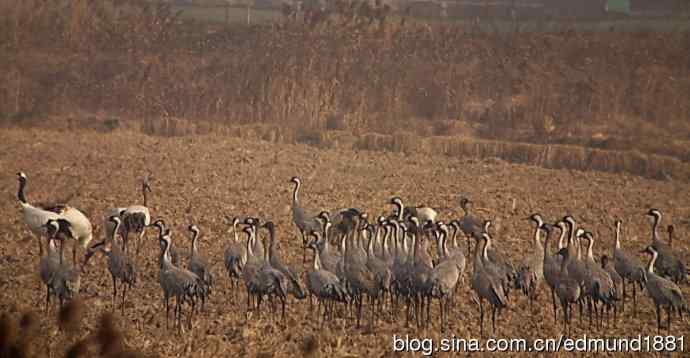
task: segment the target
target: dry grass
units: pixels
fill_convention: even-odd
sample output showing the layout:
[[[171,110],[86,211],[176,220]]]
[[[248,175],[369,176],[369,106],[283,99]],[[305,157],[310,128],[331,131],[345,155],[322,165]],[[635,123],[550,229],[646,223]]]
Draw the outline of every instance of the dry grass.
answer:
[[[297,356],[348,357],[390,355],[392,334],[440,338],[436,321],[428,331],[402,327],[399,319],[384,318],[375,334],[367,334],[340,320],[323,330],[312,320],[306,303],[290,300],[286,324],[282,325],[265,318],[244,323],[244,294],[233,300],[221,261],[228,234],[223,215],[257,215],[276,222],[280,249],[288,263],[302,270],[300,242],[290,220],[290,176],[300,175],[304,182],[303,203],[313,208],[360,207],[375,216],[390,208],[384,204],[395,194],[412,203],[425,203],[438,209],[444,220],[460,215],[456,196],[461,193],[475,199],[478,212],[495,220],[496,245],[516,262],[526,255],[532,230],[523,218],[538,210],[550,221],[570,212],[596,235],[595,255],[610,253],[613,242],[612,226],[615,218],[624,218],[625,248],[634,253],[648,243],[650,226],[643,214],[652,204],[665,212],[664,224],[675,223],[678,238],[684,238],[690,229],[684,222],[690,215],[690,198],[686,183],[678,181],[656,181],[628,175],[548,169],[493,161],[476,161],[453,156],[436,156],[342,149],[319,150],[303,145],[290,145],[216,135],[163,138],[117,130],[107,133],[8,129],[0,132],[0,140],[7,150],[0,152],[0,186],[2,194],[0,225],[0,310],[17,322],[23,312],[35,312],[26,321],[41,339],[31,346],[37,356],[59,356],[87,337],[113,337],[110,323],[102,323],[102,313],[110,311],[111,282],[104,261],[96,257],[82,280],[82,318],[75,337],[57,331],[56,313],[40,314],[45,292],[38,289],[36,247],[25,228],[14,197],[17,184],[14,173],[23,169],[31,178],[27,193],[30,201],[50,200],[66,192],[78,191],[69,203],[83,210],[99,226],[106,207],[138,202],[137,181],[144,173],[152,173],[153,194],[150,205],[155,217],[163,217],[172,225],[174,243],[184,250],[189,246],[184,227],[193,221],[203,230],[201,249],[209,258],[218,283],[206,312],[197,321],[192,331],[180,336],[165,330],[161,292],[157,279],[157,245],[150,235],[138,261],[141,283],[128,295],[130,302],[123,317],[116,311],[112,321],[121,328],[122,338],[111,339],[152,357],[182,356],[187,357],[242,356],[284,357]],[[498,337],[553,338],[560,334],[560,324],[553,324],[547,294],[542,290],[537,311],[526,320],[527,301],[515,295],[499,324]],[[638,319],[626,312],[617,326],[599,330],[574,329],[574,336],[619,337],[656,334],[654,311],[649,299],[643,296]],[[465,285],[450,316],[449,334],[465,338],[478,337],[477,310]],[[445,150],[481,151],[479,147],[447,138],[435,138]],[[673,334],[690,336],[689,325],[676,322]],[[371,134],[364,137],[393,146],[394,140]],[[87,356],[98,355],[100,345],[88,343]],[[690,253],[682,241],[675,241],[684,258]],[[547,156],[559,157],[554,146]],[[690,297],[690,288],[682,286],[686,297]],[[432,316],[439,315],[434,303]]]
[[[294,129],[301,133],[283,135],[300,142],[314,143],[322,129],[346,130],[356,135],[369,132],[392,134],[402,129],[421,135],[476,134],[486,139],[544,144],[564,144],[665,155],[690,161],[690,90],[688,33],[612,32],[495,33],[471,30],[460,24],[425,24],[387,16],[385,10],[339,1],[335,13],[315,14],[314,21],[304,24],[290,22],[263,26],[212,26],[180,20],[179,13],[164,4],[142,6],[140,1],[24,1],[20,7],[10,0],[2,0],[0,10],[0,46],[6,55],[0,62],[0,117],[19,122],[24,118],[85,113],[130,119],[169,118],[230,124],[263,122]],[[174,135],[187,133],[189,127],[174,120],[161,131]],[[457,133],[457,128],[473,128],[467,133]],[[391,147],[407,146],[399,141]]]

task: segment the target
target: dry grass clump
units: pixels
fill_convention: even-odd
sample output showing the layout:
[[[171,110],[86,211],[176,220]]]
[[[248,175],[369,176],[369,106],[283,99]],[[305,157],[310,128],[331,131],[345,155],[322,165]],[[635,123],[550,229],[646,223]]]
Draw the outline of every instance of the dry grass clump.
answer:
[[[112,315],[107,313],[102,316],[97,331],[82,338],[84,331],[83,323],[84,319],[84,306],[80,300],[72,300],[59,310],[57,323],[65,336],[59,340],[67,345],[64,350],[64,357],[68,358],[89,357],[118,358],[136,358],[142,355],[125,347],[123,335],[115,325]],[[42,323],[36,313],[28,311],[20,314],[18,320],[13,319],[10,314],[4,312],[0,318],[0,358],[29,358],[45,356],[45,345],[51,345],[47,337],[39,332]],[[47,348],[55,354],[54,348]],[[48,326],[55,323],[47,322]]]

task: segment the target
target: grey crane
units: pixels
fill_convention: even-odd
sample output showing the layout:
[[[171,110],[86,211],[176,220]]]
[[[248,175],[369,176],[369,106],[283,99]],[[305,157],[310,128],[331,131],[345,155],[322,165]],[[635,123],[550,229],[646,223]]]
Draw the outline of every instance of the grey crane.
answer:
[[[646,215],[653,217],[652,241],[652,245],[658,254],[658,258],[655,264],[655,268],[660,275],[669,278],[676,283],[683,283],[687,281],[687,271],[683,262],[678,257],[676,253],[672,250],[670,246],[659,239],[658,230],[662,217],[661,212],[657,209],[650,209]]]
[[[483,327],[484,309],[483,303],[485,299],[491,305],[492,309],[492,325],[493,331],[495,334],[495,324],[497,312],[506,307],[508,303],[507,296],[502,283],[498,278],[487,269],[486,264],[488,261],[488,252],[487,250],[490,240],[488,233],[483,233],[479,236],[475,235],[476,242],[475,247],[474,270],[471,280],[471,289],[475,292],[479,305],[480,336],[484,337]]]
[[[392,273],[388,264],[376,255],[374,249],[374,244],[376,239],[373,235],[369,235],[366,252],[366,266],[374,273],[382,291],[381,293],[383,296],[381,302],[385,297],[385,296],[390,290],[392,278]],[[370,225],[368,228],[372,228]]]
[[[584,291],[583,283],[569,273],[569,263],[572,258],[570,252],[567,248],[563,248],[557,253],[562,256],[561,269],[555,289],[563,310],[563,329],[566,335],[570,335],[570,331],[572,318],[572,310],[571,306],[573,303],[577,303],[582,299]]]
[[[306,296],[299,282],[298,276],[289,266],[285,264],[279,251],[277,248],[275,228],[275,224],[271,221],[267,221],[263,226],[269,233],[268,240],[269,238],[269,244],[268,248],[270,261],[270,265],[275,269],[282,273],[288,279],[288,286],[287,293],[289,293],[298,299],[305,299]]]
[[[240,242],[238,232],[239,218],[235,217],[231,219],[226,217],[226,220],[230,223],[232,232],[232,238],[229,243],[224,252],[224,264],[231,282],[232,295],[236,295],[238,285],[242,272],[242,266],[246,259],[247,253],[246,248],[247,247]]]
[[[355,246],[355,242],[358,242],[359,229],[355,229],[350,238],[345,240],[345,248],[343,264],[343,270],[345,278],[350,286],[352,297],[357,306],[357,328],[359,328],[362,315],[363,296],[366,295],[369,299],[371,306],[370,327],[373,328],[375,320],[375,316],[374,301],[378,298],[381,288],[375,274],[365,264],[365,253],[362,249]],[[362,215],[354,218],[356,228],[359,228]]]
[[[39,259],[39,275],[41,280],[46,287],[46,300],[45,311],[48,312],[51,297],[55,294],[53,288],[53,279],[56,273],[60,268],[61,263],[60,254],[55,244],[54,236],[59,229],[57,222],[53,221],[50,221],[43,226],[46,232],[45,235],[47,242],[47,249],[44,255]]]
[[[447,324],[447,318],[449,310],[449,301],[451,297],[455,292],[457,284],[463,274],[465,266],[464,255],[461,260],[451,257],[447,245],[447,230],[441,230],[439,237],[439,244],[442,248],[443,258],[438,265],[433,268],[429,277],[430,296],[439,300],[439,308],[441,316],[441,331],[444,332]]]
[[[487,241],[485,245],[487,253],[485,267],[487,270],[496,275],[496,278],[500,280],[505,290],[506,298],[508,296],[512,287],[517,274],[515,268],[501,252],[493,248],[493,240],[488,230],[491,224],[491,220],[486,220],[484,226],[483,234],[487,234]]]
[[[171,297],[175,297],[175,307],[174,312],[175,322],[179,332],[182,327],[182,304],[190,304],[191,308],[188,317],[188,325],[191,329],[196,302],[199,296],[204,294],[204,286],[202,280],[195,274],[185,269],[173,265],[170,258],[171,237],[168,233],[164,233],[160,238],[161,249],[159,282],[164,294],[164,299],[166,310],[166,328],[169,328],[169,301]]]
[[[615,220],[615,242],[613,250],[613,265],[616,272],[622,277],[622,310],[625,310],[626,290],[626,283],[632,284],[633,292],[633,317],[636,317],[636,308],[637,304],[636,295],[637,287],[638,285],[641,291],[643,289],[644,271],[644,267],[639,259],[635,255],[630,255],[621,248],[621,232],[622,220]]]
[[[157,237],[160,243],[161,238],[165,235],[170,235],[170,229],[166,228],[164,219],[156,219],[151,225],[158,229],[158,235]],[[171,241],[171,245],[168,249],[170,258],[173,265],[179,267],[180,265],[180,256],[174,246],[173,247]]]
[[[342,254],[332,249],[330,241],[330,230],[332,225],[326,212],[322,212],[317,218],[321,223],[323,227],[323,235],[318,231],[312,231],[312,234],[315,238],[315,243],[319,251],[321,264],[325,270],[335,273],[337,270],[338,263],[342,261]]]
[[[677,284],[663,277],[658,275],[654,272],[655,262],[658,258],[658,252],[654,245],[650,245],[640,252],[652,255],[645,275],[645,285],[649,296],[654,302],[656,308],[657,324],[657,331],[660,332],[661,328],[661,313],[660,308],[667,307],[667,333],[671,331],[671,320],[672,312],[677,311],[682,320],[682,312],[690,313],[686,300]]]
[[[251,298],[257,296],[252,292],[250,292],[250,287],[257,273],[263,264],[264,257],[263,253],[255,253],[253,250],[252,239],[253,235],[251,226],[246,226],[243,230],[247,237],[246,244],[246,251],[247,253],[242,263],[241,262],[242,270],[241,275],[247,291],[247,297],[246,316],[249,317],[249,313],[252,309]]]
[[[111,230],[105,240],[91,246],[90,251],[87,255],[87,260],[96,252],[102,253],[108,260],[107,266],[112,278],[113,286],[112,309],[115,309],[117,294],[117,288],[118,280],[122,285],[121,311],[124,312],[127,292],[127,290],[135,286],[137,282],[137,270],[135,264],[117,242],[116,235],[121,225],[121,219],[117,216],[112,216],[109,218]]]
[[[575,219],[570,215],[566,215],[562,220],[566,225],[568,234],[567,237],[566,247],[570,256],[570,258],[567,269],[570,276],[578,282],[584,282],[587,278],[587,267],[581,259],[581,247],[577,232],[583,233],[584,229],[577,228]],[[580,314],[579,316],[581,321],[582,316],[583,306],[582,307],[583,300],[579,300],[578,303]],[[590,292],[583,289],[582,295],[583,297],[588,296]],[[563,256],[561,255],[561,260],[563,260]]]
[[[316,296],[320,306],[323,301],[324,311],[324,320],[328,319],[333,313],[333,304],[336,302],[347,302],[347,290],[343,282],[332,272],[325,269],[321,266],[320,255],[317,244],[318,239],[315,235],[316,240],[310,242],[308,248],[314,251],[313,265],[312,270],[307,273],[307,279],[306,284],[311,296]],[[316,232],[311,232],[312,235],[319,234]]]
[[[283,321],[285,318],[285,312],[287,296],[290,288],[290,279],[284,274],[272,266],[271,261],[271,253],[270,246],[264,245],[264,259],[262,264],[248,284],[248,293],[257,298],[257,311],[261,314],[261,304],[264,296],[271,298],[277,297],[281,302],[281,316]]]
[[[543,252],[543,272],[545,281],[549,287],[551,292],[553,312],[554,314],[554,322],[557,322],[557,315],[556,296],[555,289],[558,283],[561,267],[562,257],[558,255],[552,256],[550,252],[550,241],[553,230],[553,226],[547,224],[543,224],[542,227],[546,234],[544,241]],[[567,229],[564,222],[560,221],[556,226],[561,232],[561,237],[564,237]]]
[[[610,262],[610,258],[606,255],[602,255],[600,259],[600,263],[602,268],[607,272],[611,279],[614,285],[616,292],[622,292],[623,279],[618,273]],[[617,320],[618,306],[617,304],[613,304],[614,324],[615,324]],[[608,308],[607,310],[607,316],[608,314]]]
[[[211,291],[213,284],[213,275],[211,271],[206,257],[199,253],[198,244],[200,230],[197,225],[192,224],[187,227],[191,234],[191,246],[190,255],[188,260],[187,269],[199,277],[203,285],[203,289],[200,296],[201,300],[201,306],[202,310],[205,309],[205,303],[211,293]]]
[[[64,302],[73,299],[79,293],[81,285],[81,279],[87,259],[85,255],[85,259],[80,262],[69,263],[68,261],[60,259],[59,265],[53,273],[51,281],[52,292],[56,295],[62,308]],[[45,223],[49,234],[53,241],[62,233],[67,232],[72,233],[71,222],[60,219],[55,220],[50,219]]]
[[[473,215],[471,211],[472,209],[472,201],[465,197],[460,197],[460,206],[463,211],[463,217],[456,221],[460,228],[468,239],[467,254],[469,257],[471,248],[469,244],[469,239],[475,235],[480,236],[483,230],[483,221],[478,217]]]
[[[540,232],[544,223],[543,219],[539,213],[535,213],[526,219],[533,221],[536,225],[533,237],[533,252],[527,256],[523,262],[517,267],[516,288],[521,289],[524,294],[528,298],[530,310],[532,309],[532,303],[536,296],[537,289],[544,277],[544,259],[543,261],[544,251],[540,239]]]
[[[606,309],[610,309],[619,298],[613,281],[609,274],[600,265],[595,262],[593,254],[594,237],[590,231],[584,231],[579,238],[587,240],[588,244],[587,249],[587,256],[584,262],[587,272],[585,283],[586,291],[592,300],[591,304],[593,307],[595,315],[599,317],[600,325],[603,316],[597,311],[597,305],[600,301],[604,305]],[[590,314],[590,323],[591,321],[591,312]]]
[[[318,221],[300,205],[298,197],[300,186],[301,188],[301,180],[297,177],[292,177],[290,181],[294,184],[292,206],[292,214],[293,222],[297,227],[301,235],[303,247],[303,262],[306,262],[306,255],[307,237],[306,233],[319,230],[321,229]]]
[[[421,226],[419,220],[415,215],[410,217],[412,236],[412,255],[410,260],[409,277],[409,294],[411,297],[414,310],[413,310],[416,321],[418,327],[428,324],[430,317],[430,294],[429,280],[433,267],[433,261],[428,252],[429,234],[435,225],[429,219],[424,227]],[[423,317],[426,307],[426,319]]]

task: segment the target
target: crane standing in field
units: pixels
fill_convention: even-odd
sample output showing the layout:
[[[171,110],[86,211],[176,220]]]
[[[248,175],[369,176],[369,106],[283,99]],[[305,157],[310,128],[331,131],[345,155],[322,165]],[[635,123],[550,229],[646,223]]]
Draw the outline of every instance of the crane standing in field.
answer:
[[[122,285],[122,297],[121,310],[124,314],[126,300],[127,290],[135,286],[137,281],[137,271],[134,263],[121,248],[116,239],[121,223],[119,216],[111,216],[109,219],[112,224],[112,228],[105,240],[95,244],[91,247],[86,259],[87,261],[95,252],[100,252],[109,259],[107,266],[112,278],[113,286],[112,308],[115,309],[117,294],[117,284],[119,280]]]

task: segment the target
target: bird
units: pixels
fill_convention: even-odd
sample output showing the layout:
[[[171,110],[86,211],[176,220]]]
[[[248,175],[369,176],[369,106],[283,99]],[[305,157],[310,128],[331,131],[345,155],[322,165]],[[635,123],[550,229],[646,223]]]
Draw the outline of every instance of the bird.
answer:
[[[496,274],[498,279],[500,279],[505,290],[506,296],[508,296],[516,278],[517,274],[513,264],[498,250],[493,245],[493,238],[489,233],[489,228],[492,224],[492,220],[485,220],[482,234],[486,233],[488,240],[486,243],[487,259],[488,265],[485,267]]]
[[[443,258],[432,270],[429,278],[430,296],[439,300],[439,308],[441,316],[441,331],[444,332],[447,324],[447,318],[449,310],[449,300],[454,293],[457,285],[464,272],[465,265],[464,256],[461,256],[462,260],[451,258],[447,245],[447,236],[448,232],[442,229],[439,238],[439,244],[442,248]]]
[[[308,243],[308,248],[312,250],[314,254],[312,270],[307,273],[306,280],[306,285],[311,296],[316,296],[320,305],[323,300],[324,310],[324,317],[326,320],[333,311],[332,304],[336,302],[347,302],[348,293],[344,284],[334,273],[323,268],[320,261],[320,255],[317,244],[318,238]],[[318,234],[312,231],[310,234]]]
[[[338,263],[342,261],[342,254],[331,247],[330,239],[330,229],[332,225],[329,219],[327,212],[322,212],[317,218],[321,223],[323,227],[323,234],[318,231],[311,231],[311,235],[312,235],[319,251],[320,257],[320,264],[327,270],[335,273],[337,270]]]
[[[591,304],[595,314],[599,316],[600,324],[602,318],[597,309],[597,304],[600,302],[608,309],[612,307],[618,299],[618,295],[615,284],[609,274],[600,265],[595,262],[593,254],[594,237],[590,231],[583,231],[578,239],[583,239],[588,242],[587,249],[587,255],[584,264],[586,268],[585,283],[586,292],[592,300]]]
[[[480,235],[483,230],[483,225],[484,221],[477,217],[472,214],[472,203],[469,199],[465,197],[460,197],[460,206],[464,213],[463,217],[456,221],[460,228],[466,236],[467,238],[471,238],[473,234],[476,235]],[[470,252],[470,248],[468,244],[468,257]]]
[[[202,311],[205,307],[205,303],[208,297],[206,296],[210,295],[213,284],[213,275],[210,269],[207,259],[199,253],[198,246],[198,242],[200,231],[196,225],[192,224],[188,226],[188,230],[191,234],[191,246],[190,255],[188,260],[187,269],[199,277],[204,287],[203,295],[200,294]]]
[[[306,296],[299,282],[298,275],[288,266],[284,262],[277,247],[276,241],[275,224],[271,221],[267,221],[263,226],[269,233],[268,240],[269,238],[268,252],[269,250],[270,265],[275,269],[281,272],[288,280],[288,292],[298,299],[304,299]]]
[[[555,289],[563,310],[563,329],[566,335],[570,335],[570,331],[572,316],[572,312],[571,305],[580,301],[584,293],[583,283],[571,275],[568,270],[571,257],[570,251],[566,248],[561,248],[558,253],[563,259],[561,263],[561,269]]]
[[[677,283],[682,283],[687,282],[687,271],[683,262],[678,257],[671,247],[659,239],[658,230],[662,217],[661,211],[653,208],[648,211],[647,215],[653,218],[652,239],[652,245],[658,254],[658,258],[655,262],[655,268],[659,275],[667,277]]]
[[[52,291],[59,300],[60,307],[64,307],[64,302],[71,300],[79,293],[81,286],[81,279],[85,266],[88,261],[89,251],[87,250],[84,260],[77,262],[75,258],[71,263],[65,260],[59,260],[58,266],[54,272],[51,281]],[[60,225],[67,225],[69,228],[69,222],[65,221],[58,223],[60,219],[58,220],[49,219],[45,225],[49,228],[53,241],[61,231]]]
[[[197,275],[185,269],[173,265],[170,258],[171,237],[168,233],[164,233],[159,239],[161,248],[159,282],[164,294],[164,300],[166,311],[166,328],[169,328],[169,299],[175,296],[175,303],[174,316],[178,331],[181,329],[182,305],[186,303],[190,305],[191,309],[189,314],[188,325],[191,329],[194,310],[196,305],[196,301],[199,296],[204,294],[203,289],[203,282]]]
[[[117,296],[117,288],[118,280],[122,285],[122,298],[121,309],[124,313],[127,291],[137,285],[137,270],[135,264],[123,250],[120,244],[118,244],[116,239],[121,223],[119,216],[112,215],[108,220],[114,225],[109,225],[112,228],[105,240],[91,246],[87,255],[86,261],[97,252],[102,253],[108,260],[107,266],[112,278],[113,288],[112,307],[115,308],[115,303]]]
[[[297,227],[301,235],[303,247],[303,262],[306,262],[306,251],[307,237],[306,233],[312,231],[316,231],[321,229],[318,221],[300,205],[298,197],[301,184],[301,180],[296,176],[291,178],[291,182],[294,184],[292,206],[291,205],[293,222]]]
[[[126,252],[130,233],[134,233],[138,235],[137,240],[136,250],[135,254],[138,256],[145,232],[146,228],[150,225],[151,217],[150,210],[148,207],[148,198],[147,194],[152,191],[147,177],[142,180],[142,187],[143,205],[132,205],[125,208],[120,214],[123,224],[124,232],[123,236],[124,240],[124,248]]]
[[[613,266],[610,259],[607,255],[602,255],[600,259],[600,263],[602,268],[607,272],[611,279],[614,285],[616,292],[622,292],[623,279],[618,273]],[[614,324],[617,319],[618,305],[614,304],[612,307],[614,312]]]
[[[621,232],[622,220],[615,220],[615,241],[613,249],[613,264],[615,271],[622,277],[622,309],[625,310],[626,288],[626,283],[632,284],[633,292],[633,317],[636,317],[636,292],[638,285],[641,291],[643,289],[644,267],[639,259],[634,255],[630,255],[621,248]]]
[[[524,260],[518,267],[516,281],[516,288],[521,289],[525,296],[528,298],[530,309],[532,308],[532,303],[536,296],[538,287],[544,278],[544,251],[540,239],[540,232],[545,224],[539,212],[531,215],[528,219],[534,222],[536,225],[533,237],[533,252],[527,256]]]
[[[160,242],[161,237],[165,235],[170,235],[170,229],[166,228],[165,223],[163,219],[157,219],[150,225],[155,227],[159,230],[158,235],[158,239]],[[173,246],[171,241],[170,245],[171,245],[168,249],[170,258],[171,258],[171,263],[175,266],[180,267],[180,256],[177,251],[175,247]]]
[[[53,290],[53,280],[55,273],[59,270],[61,262],[60,253],[57,248],[53,239],[59,228],[56,221],[50,221],[43,225],[45,231],[45,235],[47,242],[47,249],[45,255],[41,256],[39,263],[39,275],[41,280],[46,287],[46,300],[45,311],[48,312],[51,297],[55,294]]]
[[[250,291],[252,283],[257,273],[263,264],[264,257],[264,253],[255,253],[253,250],[252,239],[253,235],[251,226],[245,226],[242,231],[247,235],[246,244],[246,254],[241,264],[242,269],[241,276],[247,291],[247,298],[246,315],[248,319],[250,310],[252,310],[251,298],[256,295]]]
[[[474,271],[471,280],[471,289],[475,292],[479,305],[480,313],[479,317],[480,325],[480,336],[484,338],[483,327],[484,308],[483,303],[485,299],[492,306],[492,326],[495,334],[495,320],[497,312],[502,309],[507,307],[508,302],[506,293],[503,285],[499,279],[491,271],[487,270],[486,264],[488,261],[488,253],[487,249],[490,241],[489,235],[486,233],[474,236],[476,240],[475,248]]]
[[[552,256],[550,252],[550,239],[554,226],[543,224],[542,228],[546,233],[543,248],[543,272],[545,281],[549,287],[551,292],[553,312],[554,314],[554,322],[557,322],[557,316],[556,295],[555,290],[560,276],[562,257],[558,255]],[[561,237],[565,236],[567,230],[563,221],[559,221],[556,226],[561,232]]]
[[[19,183],[19,187],[17,197],[22,207],[24,221],[37,239],[39,247],[39,256],[42,256],[43,252],[42,246],[40,238],[43,225],[49,220],[57,220],[62,219],[70,223],[71,236],[68,238],[74,240],[73,253],[73,262],[76,263],[77,249],[78,245],[85,249],[93,238],[93,229],[90,221],[82,212],[73,207],[63,204],[39,205],[41,204],[32,205],[26,200],[25,190],[28,180],[27,175],[23,172],[18,172],[17,175]]]
[[[682,312],[690,313],[686,300],[677,284],[670,280],[658,275],[654,272],[655,266],[655,262],[659,256],[657,249],[652,245],[650,245],[640,252],[651,256],[645,275],[645,285],[647,293],[654,303],[656,308],[657,324],[657,331],[660,332],[661,328],[661,308],[667,307],[667,333],[671,331],[671,320],[672,312],[676,310],[682,319]]]
[[[257,309],[260,315],[261,309],[261,304],[264,296],[271,298],[277,297],[281,303],[281,319],[285,320],[285,313],[287,296],[289,291],[290,282],[288,277],[280,271],[273,267],[271,263],[271,252],[270,245],[264,245],[263,260],[261,265],[248,283],[247,292],[257,298]]]
[[[357,305],[357,327],[359,328],[362,315],[363,296],[366,295],[369,299],[371,304],[370,327],[373,328],[375,311],[373,303],[378,297],[381,290],[380,283],[375,274],[365,264],[366,253],[359,247],[354,245],[359,239],[359,226],[362,219],[362,215],[354,218],[355,222],[355,229],[354,234],[350,238],[345,240],[345,248],[343,264],[343,269],[344,275],[350,287],[353,299]]]
[[[241,243],[239,239],[238,233],[239,217],[230,218],[226,217],[226,219],[231,226],[232,234],[230,242],[224,252],[224,264],[228,273],[228,277],[230,278],[233,291],[233,295],[237,293],[236,289],[241,278],[242,264],[246,259],[247,252],[246,250],[246,246]]]

